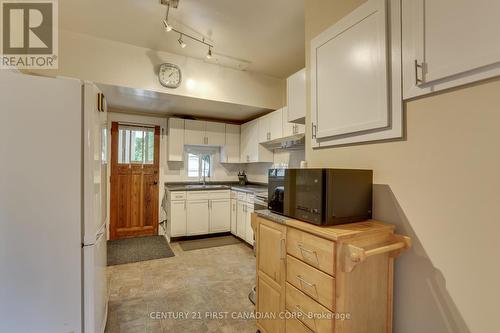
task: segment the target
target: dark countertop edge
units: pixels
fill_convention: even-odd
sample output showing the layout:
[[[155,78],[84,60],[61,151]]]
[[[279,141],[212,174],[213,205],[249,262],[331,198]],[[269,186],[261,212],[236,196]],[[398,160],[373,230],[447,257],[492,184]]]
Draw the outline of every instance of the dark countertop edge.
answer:
[[[187,182],[164,182],[165,187],[166,186],[174,186],[193,185],[200,185],[200,182],[193,181],[189,181]],[[205,183],[208,185],[224,185],[233,186],[237,186],[240,184],[236,181],[210,181]],[[260,186],[267,187],[268,185],[267,183],[253,182],[249,182],[248,181],[247,186]]]
[[[170,191],[191,191],[224,190],[232,190],[242,192],[250,193],[263,192],[267,191],[267,184],[252,182],[248,183],[246,186],[240,185],[236,182],[207,182],[206,185],[218,185],[227,186],[227,188],[212,189],[198,188],[187,188],[184,186],[193,185],[199,185],[199,182],[165,182],[165,188]]]
[[[265,209],[263,210],[257,210],[253,212],[258,216],[272,221],[281,224],[285,224],[286,220],[290,219],[291,218],[287,217],[271,212],[270,210]]]

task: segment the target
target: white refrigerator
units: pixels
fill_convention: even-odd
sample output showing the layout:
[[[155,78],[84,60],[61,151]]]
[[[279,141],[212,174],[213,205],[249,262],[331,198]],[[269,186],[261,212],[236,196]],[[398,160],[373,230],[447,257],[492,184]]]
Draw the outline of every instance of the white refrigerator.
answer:
[[[106,248],[107,202],[107,151],[108,141],[106,105],[103,96],[95,85],[75,79],[39,77],[0,70],[0,332],[73,333],[100,333],[104,331],[107,311]]]

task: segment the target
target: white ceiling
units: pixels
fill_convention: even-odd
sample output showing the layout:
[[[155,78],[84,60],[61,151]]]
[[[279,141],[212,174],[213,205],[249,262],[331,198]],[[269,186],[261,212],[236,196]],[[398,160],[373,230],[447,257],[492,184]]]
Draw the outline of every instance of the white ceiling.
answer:
[[[118,87],[110,85],[97,84],[106,97],[107,103],[116,111],[145,112],[155,114],[186,115],[203,118],[207,118],[207,114],[213,119],[221,119],[241,123],[256,117],[271,110],[242,105],[201,99],[177,95],[130,88]]]
[[[179,8],[170,10],[170,22],[177,28],[191,32],[198,32],[210,38],[215,46],[214,53],[248,61],[248,70],[257,72],[280,78],[285,78],[304,66],[304,0],[255,0],[251,1],[239,0],[180,0]],[[207,48],[185,38],[188,47],[181,49],[177,41],[179,35],[172,32],[167,33],[163,28],[162,22],[166,12],[166,7],[160,4],[160,0],[59,0],[60,26],[63,29],[152,49],[164,51],[205,59]],[[224,63],[225,57],[217,56],[219,63]]]

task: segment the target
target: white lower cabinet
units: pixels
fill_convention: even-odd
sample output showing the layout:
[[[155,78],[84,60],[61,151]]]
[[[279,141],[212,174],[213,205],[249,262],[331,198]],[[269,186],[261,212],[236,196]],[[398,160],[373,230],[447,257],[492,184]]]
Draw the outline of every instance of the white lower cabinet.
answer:
[[[225,232],[230,231],[231,217],[231,204],[230,199],[214,199],[209,201],[209,209],[210,233],[221,232]]]
[[[231,200],[229,191],[189,191],[187,192],[170,192],[168,195],[168,210],[167,214],[168,226],[168,232],[170,237],[177,237],[199,235],[222,232],[229,232],[231,229]]]
[[[251,215],[254,211],[254,208],[253,203],[246,203],[245,218],[245,241],[250,244],[253,245],[254,239],[254,235],[253,230],[251,226]]]
[[[187,235],[189,236],[194,235],[209,234],[209,200],[189,200],[186,202],[187,210],[187,216],[186,220],[187,226]]]
[[[231,225],[230,229],[232,234],[235,235],[236,235],[237,222],[237,200],[235,199],[231,199]]]
[[[186,224],[186,203],[185,199],[180,201],[171,201],[169,207],[170,207],[169,212],[168,218],[170,229],[170,237],[176,237],[185,236],[187,231]]]
[[[242,239],[245,239],[246,229],[246,212],[245,214],[246,208],[246,202],[244,201],[238,201],[237,204],[237,220],[236,231],[236,235]]]

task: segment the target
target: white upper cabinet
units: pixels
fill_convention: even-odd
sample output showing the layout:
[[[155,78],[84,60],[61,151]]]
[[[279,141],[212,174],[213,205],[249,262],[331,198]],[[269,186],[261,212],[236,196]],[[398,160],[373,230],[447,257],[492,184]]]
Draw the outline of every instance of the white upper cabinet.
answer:
[[[186,145],[201,145],[205,144],[205,138],[206,140],[205,131],[205,122],[203,121],[185,119],[185,124],[184,141]]]
[[[269,133],[270,129],[269,123],[270,121],[270,113],[259,118],[258,119],[258,141],[259,143],[263,143],[269,141],[270,139]]]
[[[186,145],[202,145],[223,146],[225,143],[225,124],[223,123],[211,122],[195,120],[185,120],[185,129],[184,140]]]
[[[221,162],[226,163],[240,163],[240,125],[226,124],[225,127],[225,143],[221,150]]]
[[[226,142],[225,136],[225,132],[226,124],[222,123],[214,122],[206,122],[205,130],[206,142],[207,145],[218,146],[223,146]]]
[[[428,93],[495,76],[500,75],[500,1],[482,0],[435,0],[431,1],[421,0],[403,0],[403,49],[404,71],[404,97],[409,98]]]
[[[287,78],[287,98],[288,114],[286,120],[289,122],[305,123],[306,103],[306,72],[305,68]]]
[[[183,119],[175,118],[169,118],[168,123],[167,158],[168,161],[183,161],[184,157],[184,126],[185,124]]]
[[[282,126],[283,120],[283,113],[281,108],[277,110],[272,112],[258,119],[259,135],[259,143],[262,143],[274,140],[283,137],[283,130]]]
[[[302,124],[292,123],[287,120],[288,118],[288,107],[285,107],[282,109],[283,113],[283,122],[282,126],[283,130],[283,137],[287,137],[299,134],[304,134],[305,132],[305,125]]]
[[[323,32],[311,41],[311,89],[312,147],[318,147],[340,145],[370,141],[397,138],[402,136],[401,52],[400,37],[400,0],[369,0],[345,17]]]
[[[259,119],[256,119],[241,125],[241,133],[240,156],[240,162],[244,163],[267,162],[273,162],[273,158],[274,156],[273,152],[267,149],[259,143]]]

